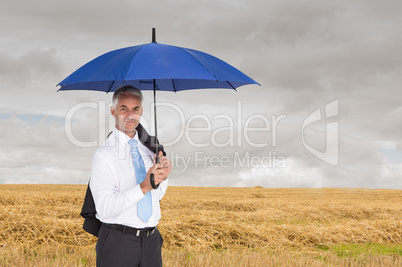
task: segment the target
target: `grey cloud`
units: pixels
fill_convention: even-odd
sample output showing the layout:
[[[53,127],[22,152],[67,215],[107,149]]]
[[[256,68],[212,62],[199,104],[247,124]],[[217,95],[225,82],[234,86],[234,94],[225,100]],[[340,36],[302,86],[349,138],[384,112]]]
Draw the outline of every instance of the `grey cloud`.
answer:
[[[27,122],[12,116],[4,120],[0,120],[0,127],[7,130],[2,131],[0,140],[1,146],[0,154],[2,174],[1,183],[10,183],[19,181],[21,179],[26,179],[32,182],[47,183],[72,183],[70,182],[84,183],[88,178],[88,172],[90,168],[88,161],[95,149],[85,149],[73,146],[65,137],[64,128],[57,123],[40,121],[30,126]],[[70,173],[75,173],[72,177],[68,177]],[[52,177],[52,173],[57,175]],[[79,178],[77,174],[81,175]]]
[[[8,53],[0,52],[0,75],[1,83],[5,86],[11,87],[18,86],[20,88],[35,80],[42,80],[51,79],[61,71],[61,67],[59,63],[55,58],[56,51],[52,49],[53,50],[31,50],[17,58],[9,55]]]

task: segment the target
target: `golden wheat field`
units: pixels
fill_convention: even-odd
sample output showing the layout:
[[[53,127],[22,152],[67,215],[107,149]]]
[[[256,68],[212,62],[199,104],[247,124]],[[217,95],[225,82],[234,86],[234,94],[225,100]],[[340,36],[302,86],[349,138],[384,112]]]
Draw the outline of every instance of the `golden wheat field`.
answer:
[[[158,228],[164,238],[163,257],[165,266],[402,266],[402,190],[324,189],[291,189],[171,187],[161,202],[162,217]],[[0,185],[0,262],[2,266],[95,266],[95,247],[96,239],[82,230],[83,219],[79,215],[86,189],[86,185]]]

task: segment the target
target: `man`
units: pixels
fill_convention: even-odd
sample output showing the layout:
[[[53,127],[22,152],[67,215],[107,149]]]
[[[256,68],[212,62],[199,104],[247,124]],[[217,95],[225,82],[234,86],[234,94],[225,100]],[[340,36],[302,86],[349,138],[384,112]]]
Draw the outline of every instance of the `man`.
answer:
[[[96,246],[97,266],[162,266],[161,249],[163,240],[156,226],[161,216],[159,202],[167,190],[167,179],[171,169],[170,161],[159,152],[159,163],[155,163],[156,154],[146,146],[142,144],[137,130],[143,111],[142,103],[143,99],[141,91],[131,86],[125,86],[116,90],[113,96],[113,104],[111,112],[115,119],[115,128],[106,141],[104,145],[100,146],[96,151],[93,158],[90,186],[96,210],[96,217],[102,223],[98,235],[98,241]],[[158,188],[154,190],[150,182],[154,182],[153,186]]]

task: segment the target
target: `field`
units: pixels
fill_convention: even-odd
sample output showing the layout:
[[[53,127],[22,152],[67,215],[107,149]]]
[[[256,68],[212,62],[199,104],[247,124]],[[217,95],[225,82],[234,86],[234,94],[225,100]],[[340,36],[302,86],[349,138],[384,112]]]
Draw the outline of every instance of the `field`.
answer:
[[[288,189],[169,187],[167,194],[161,203],[162,213],[159,229],[164,238],[163,257],[165,266],[402,266],[402,190],[324,189]],[[85,185],[0,185],[0,266],[95,266],[95,247],[96,239],[82,230],[83,219],[79,215],[86,189]]]

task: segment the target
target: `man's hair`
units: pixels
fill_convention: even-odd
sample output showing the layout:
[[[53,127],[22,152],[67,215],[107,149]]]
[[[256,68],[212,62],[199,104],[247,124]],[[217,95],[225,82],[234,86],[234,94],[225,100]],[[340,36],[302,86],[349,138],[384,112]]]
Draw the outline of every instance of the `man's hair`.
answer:
[[[135,87],[130,85],[126,85],[120,87],[114,92],[112,100],[113,100],[113,106],[115,107],[117,106],[118,98],[122,95],[131,95],[140,98],[142,105],[143,100],[143,96],[141,91]]]

